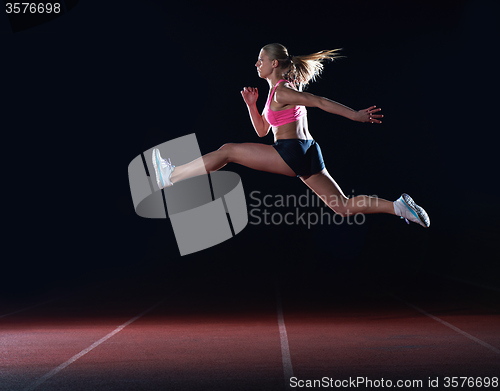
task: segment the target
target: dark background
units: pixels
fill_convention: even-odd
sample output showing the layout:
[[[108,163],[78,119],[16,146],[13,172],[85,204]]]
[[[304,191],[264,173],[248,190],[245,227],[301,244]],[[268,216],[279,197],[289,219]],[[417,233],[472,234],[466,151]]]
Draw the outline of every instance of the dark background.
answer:
[[[364,279],[389,284],[411,280],[417,271],[445,274],[498,285],[499,266],[498,245],[498,91],[499,3],[494,1],[318,1],[178,2],[124,0],[116,3],[80,1],[67,14],[36,26],[14,32],[5,13],[0,16],[2,57],[3,204],[4,222],[1,296],[5,297],[44,295],[54,290],[139,275],[149,284],[162,284],[162,276],[175,279],[196,290],[196,279],[231,280],[255,279],[256,285],[278,279],[294,284],[336,277],[353,284]],[[383,125],[362,124],[309,108],[310,131],[321,146],[329,171],[348,195],[369,194],[393,200],[406,191],[430,213],[431,226],[428,230],[388,215],[368,215],[363,226],[270,226],[250,224],[232,240],[201,252],[180,258],[169,220],[142,219],[135,214],[129,189],[127,168],[130,161],[146,149],[179,136],[196,133],[202,153],[207,153],[228,142],[273,142],[272,135],[260,140],[253,131],[240,91],[246,85],[260,88],[258,107],[262,110],[268,90],[267,82],[258,78],[254,65],[261,47],[270,42],[281,42],[295,55],[341,47],[346,58],[326,65],[323,76],[307,90],[360,110],[375,104],[383,109]],[[307,188],[298,180],[231,165],[226,168],[241,175],[246,195],[256,190],[264,194],[304,194]]]

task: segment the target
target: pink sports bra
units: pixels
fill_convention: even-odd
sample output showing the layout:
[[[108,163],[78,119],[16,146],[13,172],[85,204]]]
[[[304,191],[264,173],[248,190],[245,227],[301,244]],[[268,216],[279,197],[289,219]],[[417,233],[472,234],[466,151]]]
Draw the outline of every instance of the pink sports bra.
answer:
[[[307,114],[306,106],[296,106],[292,108],[283,110],[275,111],[271,110],[270,105],[272,98],[277,87],[281,82],[287,80],[281,79],[276,85],[269,96],[264,109],[264,115],[266,119],[271,126],[275,127],[283,125],[294,122],[298,120]]]

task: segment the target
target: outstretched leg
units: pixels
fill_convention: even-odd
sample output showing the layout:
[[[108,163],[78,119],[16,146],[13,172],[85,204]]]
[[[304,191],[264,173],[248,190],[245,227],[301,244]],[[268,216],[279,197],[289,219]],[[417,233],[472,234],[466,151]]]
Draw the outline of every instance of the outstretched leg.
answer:
[[[394,202],[379,198],[362,195],[351,198],[347,198],[333,178],[330,175],[325,168],[319,173],[309,176],[300,178],[334,211],[343,216],[347,216],[354,215],[358,213],[366,214],[377,213],[384,213],[396,215],[426,227],[430,227],[430,218],[424,209],[415,203],[409,195],[403,193],[401,197]]]
[[[296,176],[293,171],[283,160],[273,146],[255,143],[246,143],[236,144],[230,143],[224,145],[216,151],[207,154],[191,162],[184,165],[175,167],[171,177],[173,183],[192,177],[209,173],[220,169],[230,162],[239,164],[257,170],[286,175],[289,176]]]
[[[395,214],[393,202],[381,198],[362,195],[351,198],[346,197],[339,186],[325,168],[321,172],[307,177],[301,177],[304,183],[320,197],[325,203],[329,207],[338,214],[345,216],[354,215],[358,213],[368,214],[377,213],[382,213]]]

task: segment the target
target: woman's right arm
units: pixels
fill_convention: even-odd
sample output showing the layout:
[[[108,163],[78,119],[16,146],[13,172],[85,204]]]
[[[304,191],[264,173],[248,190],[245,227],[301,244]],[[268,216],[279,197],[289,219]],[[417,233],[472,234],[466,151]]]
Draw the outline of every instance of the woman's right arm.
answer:
[[[258,92],[257,88],[245,87],[241,92],[243,98],[247,106],[253,126],[255,130],[259,137],[263,137],[267,135],[269,131],[270,126],[264,116],[259,113],[257,108],[256,103],[258,96]]]

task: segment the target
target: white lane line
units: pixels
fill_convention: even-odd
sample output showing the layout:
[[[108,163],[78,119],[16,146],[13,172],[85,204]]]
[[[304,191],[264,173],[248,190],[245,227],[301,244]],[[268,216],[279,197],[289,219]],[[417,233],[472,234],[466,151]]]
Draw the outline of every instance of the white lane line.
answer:
[[[289,388],[290,384],[290,378],[293,377],[293,371],[288,341],[286,329],[284,321],[282,305],[280,293],[278,288],[276,289],[277,299],[278,323],[279,327],[281,347],[282,359],[286,387]]]
[[[464,336],[494,352],[495,353],[500,354],[500,350],[493,346],[475,337],[445,321],[437,317],[414,305],[394,295],[391,295],[396,299],[402,302],[408,306],[418,311],[436,321],[451,329]]]
[[[119,332],[132,323],[151,311],[163,302],[164,299],[118,327],[114,330],[79,353],[75,355],[65,362],[52,370],[46,374],[23,389],[23,391],[29,391],[33,390],[58,373],[83,356]]]

